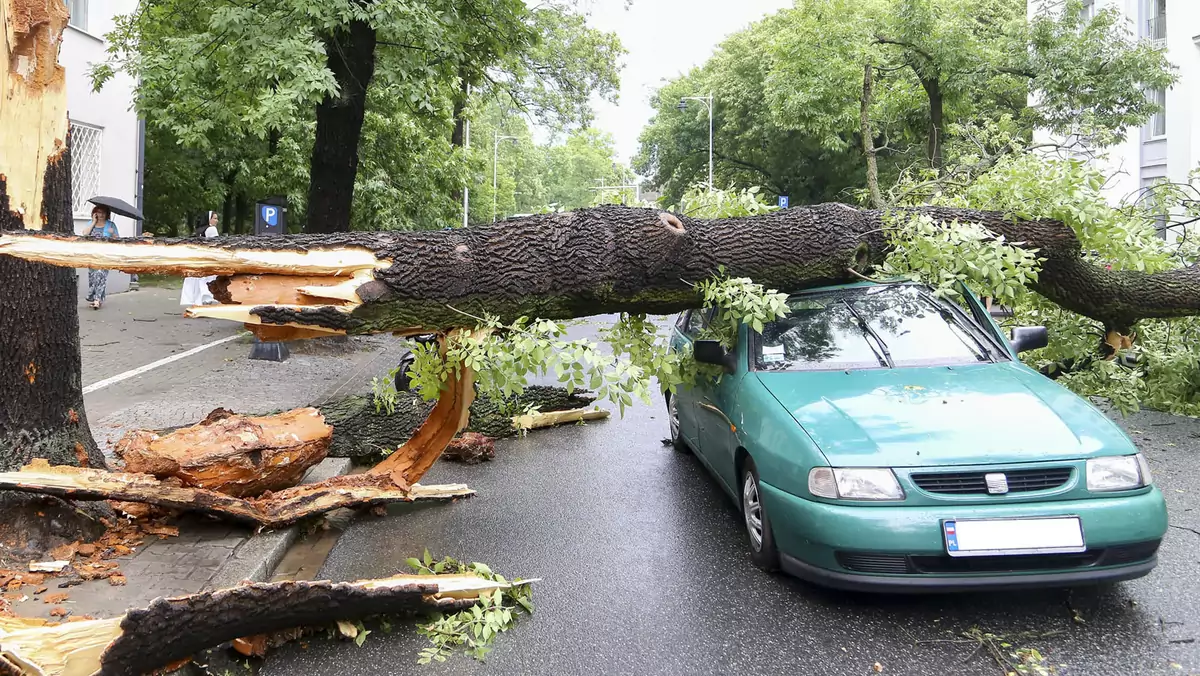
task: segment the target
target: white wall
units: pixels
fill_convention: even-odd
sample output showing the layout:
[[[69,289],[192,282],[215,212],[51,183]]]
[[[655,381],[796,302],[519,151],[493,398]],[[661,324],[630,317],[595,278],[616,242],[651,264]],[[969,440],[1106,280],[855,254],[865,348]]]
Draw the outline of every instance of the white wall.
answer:
[[[93,92],[88,72],[92,64],[104,61],[106,45],[102,36],[113,29],[113,16],[134,12],[138,0],[88,0],[87,8],[86,32],[69,25],[64,34],[59,60],[66,70],[69,118],[74,122],[87,124],[103,129],[97,194],[120,198],[136,206],[138,187],[138,121],[133,109],[133,80],[126,75],[119,74],[110,80],[100,92]],[[114,271],[109,276],[108,293],[117,293],[128,289],[128,275]],[[132,219],[113,215],[121,236],[137,235],[137,225]],[[76,214],[75,228],[78,234],[88,225],[87,215]]]

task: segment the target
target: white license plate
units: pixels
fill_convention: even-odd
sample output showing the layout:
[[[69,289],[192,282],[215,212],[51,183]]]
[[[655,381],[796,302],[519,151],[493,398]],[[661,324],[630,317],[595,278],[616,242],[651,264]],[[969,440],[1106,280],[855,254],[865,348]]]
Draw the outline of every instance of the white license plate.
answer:
[[[1033,554],[1074,553],[1087,551],[1079,516],[1062,517],[1018,519],[944,520],[942,524],[947,553],[954,557]]]

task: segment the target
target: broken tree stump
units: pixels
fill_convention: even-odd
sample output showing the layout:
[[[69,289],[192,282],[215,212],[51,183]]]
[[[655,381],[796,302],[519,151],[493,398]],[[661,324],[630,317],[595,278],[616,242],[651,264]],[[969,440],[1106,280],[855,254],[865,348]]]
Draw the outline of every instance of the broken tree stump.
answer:
[[[275,415],[263,416],[247,416],[235,414],[225,409],[215,409],[201,423],[162,434],[147,430],[133,430],[116,443],[115,454],[123,460],[127,473],[148,474],[160,479],[176,477],[186,486],[216,491],[237,497],[249,497],[298,485],[309,468],[326,458],[334,430],[316,408],[302,408]]]
[[[512,586],[471,575],[399,575],[388,578],[352,582],[298,581],[253,584],[170,599],[157,599],[144,609],[130,611],[124,617],[71,623],[53,627],[13,619],[0,624],[0,674],[23,676],[140,676],[186,660],[203,649],[245,637],[378,615],[427,610],[450,612],[473,606],[482,595]]]
[[[396,486],[388,475],[359,474],[335,477],[322,482],[298,486],[252,499],[238,498],[214,491],[170,485],[149,475],[91,470],[65,466],[53,466],[37,460],[17,472],[0,473],[0,489],[50,495],[73,500],[113,500],[145,503],[178,510],[207,514],[229,520],[271,528],[278,528],[343,507],[354,508],[419,500],[447,500],[474,495],[474,491],[461,484]]]

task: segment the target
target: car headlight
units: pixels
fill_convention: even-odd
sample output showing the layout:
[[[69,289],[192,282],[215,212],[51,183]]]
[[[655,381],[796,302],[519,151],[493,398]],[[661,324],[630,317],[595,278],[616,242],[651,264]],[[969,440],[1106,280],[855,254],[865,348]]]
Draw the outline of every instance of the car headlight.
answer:
[[[1148,486],[1152,483],[1152,477],[1147,463],[1141,454],[1134,455],[1093,458],[1086,462],[1086,482],[1088,490],[1097,492],[1127,490]]]
[[[817,496],[832,499],[865,500],[902,500],[906,497],[892,470],[885,468],[837,468],[819,467],[811,470],[808,483],[810,492]]]

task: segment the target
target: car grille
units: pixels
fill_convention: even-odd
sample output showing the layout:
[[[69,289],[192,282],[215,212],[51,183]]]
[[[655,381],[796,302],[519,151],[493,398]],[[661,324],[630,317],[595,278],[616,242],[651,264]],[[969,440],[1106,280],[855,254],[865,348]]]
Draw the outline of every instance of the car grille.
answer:
[[[991,472],[973,471],[969,472],[924,473],[910,475],[912,480],[922,490],[933,493],[950,494],[989,494],[984,475]],[[1067,467],[1009,471],[1001,472],[1006,476],[1009,493],[1027,492],[1053,489],[1063,486],[1070,478],[1073,468]]]
[[[1149,560],[1157,553],[1160,540],[1095,549],[1080,553],[1033,555],[954,557],[947,555],[906,555],[882,553],[838,551],[835,555],[838,564],[847,570],[859,573],[909,575],[990,573],[1069,570],[1082,568],[1126,565]]]

